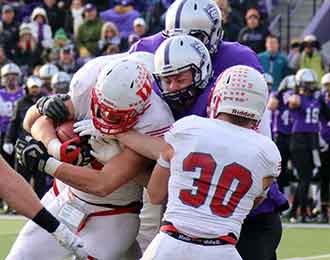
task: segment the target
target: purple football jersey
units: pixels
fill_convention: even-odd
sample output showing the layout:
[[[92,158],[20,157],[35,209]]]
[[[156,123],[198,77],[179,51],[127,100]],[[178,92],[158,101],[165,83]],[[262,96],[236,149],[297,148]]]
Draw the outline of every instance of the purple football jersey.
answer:
[[[19,90],[14,93],[10,93],[3,89],[0,90],[0,131],[1,133],[5,133],[9,124],[12,115],[14,110],[14,108],[16,101],[23,97],[23,88],[20,88]]]
[[[219,44],[217,53],[212,56],[212,64],[214,72],[213,76],[204,90],[197,98],[195,102],[189,110],[179,115],[175,115],[175,119],[177,120],[185,116],[194,115],[205,117],[207,116],[208,96],[219,75],[226,69],[232,66],[239,65],[246,65],[254,68],[260,72],[263,73],[262,67],[254,51],[247,47],[236,42],[229,42],[221,41]],[[256,214],[268,212],[273,212],[278,206],[287,202],[287,201],[284,195],[278,191],[278,187],[274,183],[272,188],[278,192],[270,192],[268,198],[265,199],[261,206],[254,210],[252,214],[256,215]],[[155,53],[160,44],[166,39],[160,31],[158,34],[143,38],[133,45],[129,51],[130,52],[143,51],[153,53]],[[153,86],[155,91],[160,96],[160,92],[157,86]]]
[[[277,110],[274,113],[273,122],[272,124],[274,133],[290,134],[292,129],[292,120],[290,116],[290,111],[288,105],[288,101],[289,97],[293,94],[293,90],[288,90],[278,96],[276,92],[271,95],[276,95],[279,101]]]
[[[330,144],[330,121],[326,120],[323,116],[320,117],[321,125],[321,135],[324,140],[329,144]],[[325,93],[324,94],[323,92],[321,97],[327,106],[330,107],[330,97],[327,97]]]
[[[319,91],[310,96],[300,95],[301,100],[301,104],[299,108],[293,109],[290,110],[290,114],[292,118],[292,133],[318,133],[320,129],[319,125],[320,121],[319,117],[320,113],[320,106],[321,108],[319,97],[318,99]]]

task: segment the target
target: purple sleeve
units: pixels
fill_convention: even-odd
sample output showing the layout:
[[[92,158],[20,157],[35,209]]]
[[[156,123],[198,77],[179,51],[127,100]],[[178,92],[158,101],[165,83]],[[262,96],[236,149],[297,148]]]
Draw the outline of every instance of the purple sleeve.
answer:
[[[260,73],[264,73],[263,67],[262,66],[258,58],[258,57],[255,52],[251,49],[247,47],[245,47],[245,52],[246,60],[245,58],[242,62],[242,65],[246,65],[254,68],[260,72]]]

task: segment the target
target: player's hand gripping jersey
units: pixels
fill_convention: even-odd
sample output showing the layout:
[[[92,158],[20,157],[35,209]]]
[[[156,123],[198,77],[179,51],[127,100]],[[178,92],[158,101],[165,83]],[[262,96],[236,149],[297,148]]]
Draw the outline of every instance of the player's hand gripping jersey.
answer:
[[[171,173],[169,183],[168,200],[167,209],[164,216],[164,220],[172,222],[175,227],[182,232],[195,237],[212,238],[233,233],[238,239],[243,221],[252,208],[255,198],[263,195],[263,178],[269,176],[277,177],[280,172],[280,154],[275,144],[269,138],[259,134],[252,130],[236,126],[224,121],[203,118],[195,116],[189,116],[175,123],[169,132],[165,134],[165,141],[172,146],[175,152],[171,162]]]
[[[70,95],[75,111],[75,121],[77,121],[91,118],[91,95],[92,89],[95,85],[100,72],[105,65],[113,61],[127,56],[127,54],[118,54],[120,55],[105,56],[94,59],[81,68],[74,76],[71,82],[69,95]],[[143,134],[147,134],[153,136],[162,136],[170,127],[174,121],[171,111],[164,101],[153,92],[150,99],[150,106],[140,117],[138,122],[133,129]],[[94,203],[109,203],[117,205],[125,205],[131,202],[141,200],[142,192],[142,187],[133,181],[131,181],[124,185],[111,194],[103,198],[99,197],[74,189],[71,190],[81,198]],[[137,53],[128,57],[137,60],[146,65],[149,70],[152,70],[153,64],[153,55],[148,53],[145,55]],[[112,150],[112,155],[116,155],[113,150],[120,152],[122,148],[118,142],[113,140],[110,142],[102,142],[106,147],[100,147],[100,142],[91,145],[100,149],[108,150]]]

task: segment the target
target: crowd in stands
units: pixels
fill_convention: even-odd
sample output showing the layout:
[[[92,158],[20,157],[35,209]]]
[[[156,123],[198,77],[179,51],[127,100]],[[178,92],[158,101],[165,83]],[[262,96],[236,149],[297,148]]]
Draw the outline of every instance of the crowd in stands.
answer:
[[[29,182],[34,176],[34,188],[41,198],[51,184],[51,180],[24,169],[14,161],[14,145],[17,139],[27,135],[21,125],[26,112],[36,101],[40,96],[67,92],[71,77],[82,65],[94,57],[118,53],[126,51],[141,38],[160,31],[164,28],[166,10],[175,0],[113,0],[107,1],[85,0],[59,1],[55,0],[31,1],[0,1],[1,18],[0,25],[0,64],[1,76],[0,99],[0,152]],[[287,76],[295,74],[300,68],[310,68],[316,73],[319,88],[323,74],[329,71],[329,61],[321,54],[319,45],[315,36],[310,35],[301,40],[297,39],[292,40],[290,48],[286,53],[281,50],[281,44],[278,37],[268,30],[270,15],[264,0],[214,0],[222,11],[224,34],[222,38],[226,41],[237,42],[246,45],[256,52],[271,84],[271,89],[275,97],[282,96],[283,92],[280,86],[286,80]],[[282,190],[288,185],[282,180]],[[276,130],[273,136],[276,140]]]

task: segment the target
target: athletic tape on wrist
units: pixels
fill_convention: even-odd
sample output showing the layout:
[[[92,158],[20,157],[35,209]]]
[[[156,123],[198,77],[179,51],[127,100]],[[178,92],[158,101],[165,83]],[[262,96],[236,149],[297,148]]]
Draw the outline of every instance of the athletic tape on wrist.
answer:
[[[164,158],[161,153],[160,156],[158,160],[157,161],[157,162],[161,167],[166,168],[170,168],[170,162],[169,162],[166,160]]]
[[[48,159],[45,166],[44,170],[45,172],[53,177],[54,177],[55,173],[58,168],[58,167],[63,163],[59,161],[54,158],[53,159],[52,157]]]

